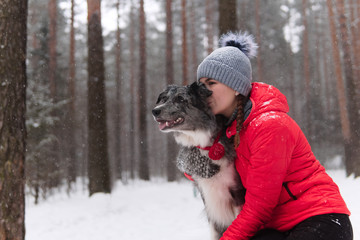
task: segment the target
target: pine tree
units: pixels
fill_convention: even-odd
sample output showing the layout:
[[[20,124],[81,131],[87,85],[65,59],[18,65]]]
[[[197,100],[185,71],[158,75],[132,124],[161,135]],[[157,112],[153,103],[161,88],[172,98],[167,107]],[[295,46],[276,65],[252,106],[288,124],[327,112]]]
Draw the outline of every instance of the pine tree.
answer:
[[[340,112],[341,125],[344,144],[345,154],[345,165],[349,174],[351,170],[348,167],[351,160],[351,145],[350,140],[351,136],[350,129],[350,123],[347,109],[346,108],[347,103],[346,102],[346,96],[344,83],[342,75],[340,53],[337,46],[336,27],[334,17],[334,13],[332,4],[331,0],[327,0],[328,13],[329,15],[330,30],[332,49],[333,56],[335,68],[336,82],[337,95]]]
[[[122,107],[125,105],[122,103],[121,92],[122,81],[121,62],[121,41],[120,18],[120,0],[117,0],[116,6],[117,14],[117,28],[116,33],[115,56],[115,79],[116,85],[115,116],[115,150],[116,178],[121,179],[122,177],[122,159],[123,154],[121,154],[121,139],[123,135],[121,131],[122,119],[121,120],[122,112]]]
[[[26,100],[26,49],[27,29],[26,25],[27,19],[28,2],[25,0],[6,0],[0,2],[1,21],[0,28],[0,64],[0,144],[0,234],[0,239],[10,239],[23,240],[25,237],[25,210],[24,181],[25,144],[26,130],[25,124]]]
[[[181,3],[182,9],[181,13],[182,17],[182,75],[182,84],[185,85],[189,84],[188,79],[188,59],[187,40],[187,7],[186,0],[182,0]]]
[[[221,35],[228,32],[229,31],[237,31],[237,19],[236,4],[237,0],[219,0],[219,35]]]
[[[139,53],[140,51],[139,57],[140,61],[139,76],[139,125],[140,127],[139,132],[140,144],[139,175],[140,179],[145,180],[149,180],[150,178],[148,160],[147,161],[148,155],[148,148],[147,127],[146,114],[147,116],[146,105],[147,107],[146,90],[146,33],[145,26],[146,22],[145,19],[144,4],[144,0],[140,0],[139,19],[140,28],[139,31],[140,40],[139,44]]]
[[[129,152],[130,150],[130,157],[127,162],[128,162],[128,168],[127,168],[130,173],[130,178],[133,179],[135,178],[135,148],[136,144],[135,143],[135,95],[136,97],[135,90],[135,26],[134,7],[133,3],[131,0],[130,19],[130,27],[129,25],[130,31],[129,37],[130,47],[130,63],[132,67],[131,66],[130,73],[130,106],[134,106],[130,108],[130,134],[129,138],[130,146]]]
[[[302,0],[302,20],[304,28],[302,41],[303,41],[302,47],[303,53],[303,69],[305,84],[305,93],[306,101],[305,105],[306,109],[305,115],[306,119],[306,134],[311,140],[312,134],[313,134],[311,130],[312,128],[311,120],[312,110],[312,106],[310,102],[311,95],[310,76],[310,71],[309,58],[310,60],[309,51],[308,21],[307,18],[307,0]]]
[[[262,71],[263,71],[262,67],[261,54],[261,9],[260,0],[256,0],[255,2],[256,28],[256,40],[259,47],[258,49],[257,62],[257,68],[258,80],[256,81],[263,81],[263,75]]]
[[[90,195],[99,192],[111,193],[111,188],[108,153],[107,146],[106,112],[106,107],[104,67],[104,61],[103,42],[101,22],[101,0],[88,0],[88,84],[88,129],[89,133],[88,140],[89,146],[88,163],[89,191]]]
[[[207,54],[209,54],[213,51],[214,47],[213,26],[213,22],[214,6],[213,8],[214,2],[211,0],[206,0],[206,10],[205,14],[206,18],[206,28],[207,46]]]
[[[76,163],[76,153],[75,134],[76,120],[75,101],[76,97],[75,90],[75,77],[76,73],[75,64],[75,39],[74,16],[75,16],[74,9],[74,4],[75,6],[74,0],[71,0],[70,32],[70,36],[69,43],[70,41],[69,68],[68,84],[69,98],[70,100],[67,121],[68,147],[69,151],[67,165],[68,173],[67,179],[69,184],[76,181],[77,168]]]
[[[172,18],[172,0],[166,0],[166,64],[166,85],[174,84],[174,80],[173,51],[173,41]],[[167,169],[167,181],[176,181],[176,168],[175,163],[177,149],[176,151],[176,144],[172,135],[168,134],[167,137],[167,159],[166,163]]]
[[[353,64],[351,56],[351,50],[349,42],[348,30],[347,25],[347,18],[345,12],[344,0],[336,0],[336,6],[339,17],[340,30],[341,40],[341,45],[343,52],[344,70],[347,93],[347,106],[349,117],[351,134],[350,139],[351,149],[350,151],[351,159],[347,159],[352,162],[347,161],[347,168],[348,174],[355,173],[355,177],[360,176],[360,113],[360,97],[357,91],[360,87],[359,80],[354,78],[353,69]]]

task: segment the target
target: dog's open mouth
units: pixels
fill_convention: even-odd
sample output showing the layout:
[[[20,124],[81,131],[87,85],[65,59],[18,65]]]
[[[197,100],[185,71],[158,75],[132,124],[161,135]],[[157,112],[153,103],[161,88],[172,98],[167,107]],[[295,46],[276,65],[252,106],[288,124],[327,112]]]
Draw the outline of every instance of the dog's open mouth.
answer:
[[[184,122],[184,119],[180,117],[175,120],[168,120],[156,119],[156,121],[157,121],[159,125],[159,129],[162,131],[166,129],[173,128],[173,127],[178,125]]]

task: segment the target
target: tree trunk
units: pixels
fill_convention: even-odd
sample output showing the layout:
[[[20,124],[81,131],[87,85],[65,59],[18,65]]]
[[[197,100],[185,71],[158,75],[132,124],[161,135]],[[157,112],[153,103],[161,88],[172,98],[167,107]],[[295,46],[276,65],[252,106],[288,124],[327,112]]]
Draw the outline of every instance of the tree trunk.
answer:
[[[57,103],[58,99],[57,86],[56,80],[57,64],[57,8],[57,0],[49,0],[48,5],[49,24],[48,47],[48,72],[48,76],[50,88],[50,96],[53,104]],[[59,137],[60,130],[60,126],[59,121],[55,121],[50,130],[51,134],[55,135],[55,140],[51,143],[49,156],[48,160],[49,166],[49,172],[54,172],[59,170],[59,168],[63,163],[60,158],[60,145],[62,138]],[[61,180],[59,174],[51,179],[50,178],[49,183],[50,187],[58,186]],[[51,111],[51,116],[55,119],[59,117],[59,110],[55,108]]]
[[[166,0],[166,64],[166,83],[167,85],[174,84],[174,74],[173,55],[173,40],[172,19],[172,1],[170,0]]]
[[[125,154],[121,154],[121,137],[125,135],[122,134],[121,127],[122,106],[123,106],[121,95],[121,88],[122,84],[121,75],[121,42],[120,19],[120,0],[117,0],[116,8],[117,10],[117,28],[116,35],[115,58],[115,77],[116,87],[115,120],[115,130],[114,128],[115,136],[115,157],[116,171],[115,169],[117,179],[122,179],[122,159]]]
[[[207,45],[207,54],[209,54],[213,51],[214,47],[214,36],[213,30],[214,32],[213,25],[214,6],[214,2],[211,0],[206,0],[206,14],[205,12],[206,18],[206,27]]]
[[[358,19],[356,19],[356,18],[353,7],[349,7],[350,17],[350,26],[352,43],[351,45],[352,53],[354,61],[354,65],[352,66],[355,80],[360,78],[360,50],[359,46],[358,37],[360,29],[357,29],[356,22],[360,22],[360,13],[358,13]],[[357,1],[354,0],[350,1],[353,6],[356,6],[356,2]]]
[[[293,118],[296,119],[297,119],[298,114],[296,104],[296,99],[295,82],[294,63],[294,55],[291,47],[291,43],[293,40],[293,36],[291,32],[290,31],[290,36],[289,43],[287,43],[287,53],[289,57],[288,61],[289,67],[289,77],[290,87],[289,85],[291,104],[291,111],[293,114]],[[291,10],[290,7],[287,15],[287,19],[289,22],[291,17],[290,14]]]
[[[304,28],[303,35],[303,45],[302,43],[303,51],[303,68],[305,84],[305,95],[306,99],[305,106],[306,111],[304,112],[305,118],[305,127],[306,125],[305,130],[307,137],[308,137],[310,141],[312,137],[312,127],[311,122],[312,110],[310,98],[311,96],[310,75],[309,54],[308,31],[307,16],[306,12],[307,8],[307,0],[302,0],[302,20]]]
[[[328,53],[331,53],[328,43],[331,43],[331,38],[329,42],[328,39],[328,35],[327,37],[328,31],[324,29],[320,29],[320,31],[319,42],[323,44],[319,44],[321,55],[322,63],[323,63],[321,68],[323,73],[323,88],[324,86],[323,94],[323,98],[325,102],[324,105],[323,113],[329,113],[330,111],[332,99],[329,97],[332,93],[333,85],[331,81],[333,78],[332,74],[329,70],[329,66],[328,66],[331,61],[329,61],[330,59]],[[325,8],[319,17],[321,19],[325,19],[329,16],[326,16],[326,10]]]
[[[246,22],[249,20],[246,18],[246,14],[248,10],[247,6],[248,7],[247,1],[240,1],[240,7],[239,5],[240,10],[239,23],[239,29],[246,29]]]
[[[350,149],[351,149],[350,142],[350,125],[347,107],[345,89],[344,83],[342,75],[341,63],[340,54],[337,44],[336,29],[332,4],[331,0],[327,0],[327,5],[328,9],[330,30],[332,49],[333,59],[335,67],[336,82],[336,86],[338,101],[340,112],[341,125],[344,144],[345,156],[345,163],[348,175],[350,172],[349,165],[351,160]]]
[[[139,175],[140,179],[145,180],[150,180],[148,161],[148,152],[147,123],[146,118],[147,114],[146,105],[147,107],[146,90],[146,37],[145,26],[146,22],[145,19],[144,4],[144,0],[140,0],[139,19],[140,30],[139,35],[140,40],[139,45],[140,58],[139,79],[139,125],[140,127],[139,132],[140,148],[139,171]]]
[[[0,75],[0,147],[0,240],[23,240],[25,237],[25,228],[24,219],[25,215],[24,178],[25,147],[26,129],[25,122],[26,102],[26,50],[27,28],[26,24],[27,18],[28,2],[23,0],[3,0],[0,5],[1,19],[0,32],[5,34],[0,34]]]
[[[130,61],[132,68],[131,66],[130,75],[130,106],[134,106],[130,108],[130,135],[129,139],[130,143],[130,156],[128,160],[130,176],[131,180],[135,178],[135,153],[136,151],[135,144],[135,91],[135,27],[134,8],[133,3],[131,3],[130,18],[130,32],[129,36],[130,48]]]
[[[197,76],[197,69],[198,65],[197,54],[198,42],[196,37],[198,32],[196,28],[197,25],[194,23],[198,22],[196,20],[196,12],[195,14],[196,8],[193,1],[190,10],[190,22],[194,24],[192,24],[191,23],[190,28],[191,46],[191,54],[192,62],[191,67],[192,65],[192,71],[190,75],[191,82],[195,81]]]
[[[174,74],[173,53],[173,41],[172,18],[172,0],[166,0],[166,64],[166,85],[174,84]],[[176,150],[176,144],[172,135],[167,133],[167,163],[166,161],[167,179],[169,181],[176,181],[176,167],[175,163],[177,151]]]
[[[236,4],[236,0],[219,0],[219,34],[220,36],[225,33],[229,31],[237,31],[237,21]]]
[[[58,101],[57,100],[56,78],[57,60],[57,54],[56,50],[57,40],[57,1],[55,0],[50,0],[48,4],[49,14],[49,38],[48,42],[49,50],[49,74],[50,90],[51,98],[52,96],[54,102]]]
[[[255,10],[256,20],[256,40],[258,44],[259,48],[258,46],[257,66],[257,75],[258,73],[257,80],[258,82],[264,81],[263,78],[262,68],[261,55],[261,30],[260,11],[260,0],[256,0],[255,3],[256,7],[255,5],[256,12]]]
[[[110,181],[109,164],[107,148],[106,110],[106,104],[105,89],[103,41],[101,22],[101,4],[100,0],[87,0],[88,6],[88,124],[89,134],[88,138],[89,154],[88,172],[89,178],[89,190],[90,196],[95,193],[100,192],[109,193],[111,192]]]
[[[67,118],[68,140],[69,157],[67,165],[68,171],[68,183],[70,186],[71,182],[76,182],[77,167],[76,162],[76,149],[75,136],[76,126],[75,99],[76,98],[75,91],[75,76],[76,72],[75,67],[75,42],[74,31],[75,33],[74,24],[74,0],[71,0],[71,14],[70,21],[71,19],[70,28],[70,46],[69,69],[69,73],[68,84],[70,98],[69,107],[69,117]]]
[[[343,52],[344,69],[346,86],[347,92],[347,107],[349,116],[350,126],[350,137],[351,150],[350,152],[351,156],[350,163],[347,163],[347,168],[348,174],[355,173],[355,176],[360,176],[360,119],[359,115],[360,107],[359,109],[360,100],[357,91],[359,84],[357,79],[354,79],[352,66],[351,51],[349,40],[347,25],[347,19],[345,13],[344,0],[337,0],[336,4],[339,20],[340,25],[341,45]]]
[[[356,7],[357,5],[357,36],[356,53],[354,53],[358,55],[358,57],[359,61],[357,66],[358,76],[358,80],[360,77],[360,19],[359,21],[360,15],[360,0],[357,0]],[[359,88],[358,91],[360,91]]]
[[[331,99],[327,96],[330,96],[330,85],[329,83],[331,78],[329,69],[328,64],[328,56],[327,54],[323,54],[323,70],[325,82],[324,87],[325,87],[324,94],[326,96],[325,98],[326,104],[325,102],[325,107],[324,112],[329,112],[330,110],[330,105]],[[327,48],[327,44],[322,44],[322,51],[323,53],[327,53],[331,51]],[[322,35],[321,37],[322,41],[324,38]]]
[[[186,5],[186,0],[182,0],[181,2],[182,8],[182,74],[183,72],[182,79],[182,84],[184,85],[188,85],[188,71],[187,67],[188,63],[187,58],[188,60],[187,41],[187,30]]]

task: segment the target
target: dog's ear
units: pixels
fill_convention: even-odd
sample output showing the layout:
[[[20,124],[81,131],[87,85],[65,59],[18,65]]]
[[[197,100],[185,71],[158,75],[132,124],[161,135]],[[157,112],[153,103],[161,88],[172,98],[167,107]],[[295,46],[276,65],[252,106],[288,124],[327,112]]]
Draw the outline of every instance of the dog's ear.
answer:
[[[197,82],[193,82],[190,86],[189,84],[188,87],[189,91],[194,93],[197,94],[198,90],[198,86]]]
[[[212,95],[212,91],[206,88],[205,84],[201,83],[198,83],[198,92],[201,97],[205,97],[206,98]]]
[[[205,85],[206,84],[195,82],[193,82],[189,87],[190,91],[192,91],[196,94],[194,95],[198,95],[203,98],[206,98],[212,95],[212,91],[208,90]]]

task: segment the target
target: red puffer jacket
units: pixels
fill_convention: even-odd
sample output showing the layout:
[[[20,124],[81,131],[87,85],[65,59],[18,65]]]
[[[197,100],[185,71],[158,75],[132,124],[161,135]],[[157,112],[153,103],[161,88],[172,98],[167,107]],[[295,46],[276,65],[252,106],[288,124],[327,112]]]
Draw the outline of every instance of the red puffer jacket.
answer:
[[[300,222],[312,216],[321,214],[336,213],[350,214],[337,186],[326,173],[324,168],[315,157],[304,135],[298,125],[287,115],[288,109],[286,98],[279,90],[272,86],[262,83],[253,83],[250,98],[252,102],[252,109],[244,123],[240,135],[240,144],[237,149],[237,158],[235,162],[236,168],[241,177],[242,183],[247,190],[243,209],[224,234],[221,240],[233,240],[248,239],[261,229],[266,228],[273,228],[283,232],[290,229]],[[227,129],[227,136],[230,137],[236,134],[236,121]]]

